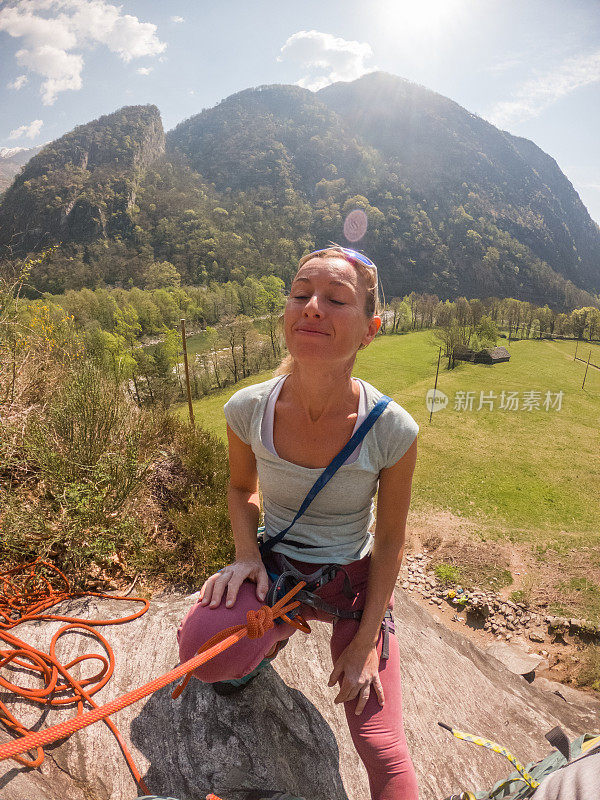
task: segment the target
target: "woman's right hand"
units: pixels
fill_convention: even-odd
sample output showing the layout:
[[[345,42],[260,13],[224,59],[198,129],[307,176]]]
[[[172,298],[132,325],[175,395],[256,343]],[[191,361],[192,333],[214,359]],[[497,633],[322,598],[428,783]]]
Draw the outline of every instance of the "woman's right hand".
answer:
[[[199,602],[203,605],[212,608],[218,607],[226,591],[226,607],[232,607],[236,600],[238,591],[244,580],[248,579],[256,583],[256,594],[259,601],[264,601],[268,590],[268,576],[263,563],[260,559],[237,561],[209,577],[201,587]]]

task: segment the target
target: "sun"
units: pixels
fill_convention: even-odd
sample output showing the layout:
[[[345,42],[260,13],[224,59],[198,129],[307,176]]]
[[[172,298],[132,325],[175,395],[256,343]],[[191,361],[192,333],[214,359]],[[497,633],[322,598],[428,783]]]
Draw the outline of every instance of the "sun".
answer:
[[[457,10],[462,0],[383,0],[381,12],[382,20],[386,25],[393,29],[401,28],[405,30],[416,34],[437,33],[444,24]]]

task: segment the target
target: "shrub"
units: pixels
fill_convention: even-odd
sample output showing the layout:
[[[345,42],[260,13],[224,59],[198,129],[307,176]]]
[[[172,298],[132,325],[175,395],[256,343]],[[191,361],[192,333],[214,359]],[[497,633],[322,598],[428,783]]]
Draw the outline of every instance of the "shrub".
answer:
[[[154,493],[169,524],[169,531],[154,542],[152,547],[141,554],[141,565],[150,572],[175,583],[197,586],[209,576],[234,558],[234,547],[229,518],[227,501],[228,467],[226,446],[218,438],[200,429],[195,430],[173,418],[166,423],[170,430],[171,450],[165,460],[156,466],[154,478]]]
[[[157,449],[156,422],[147,411],[141,412],[123,391],[123,386],[87,361],[57,366],[49,352],[45,364],[47,374],[53,376],[52,394],[30,395],[37,403],[26,407],[15,402],[4,419],[0,452],[0,475],[11,477],[0,485],[0,501],[3,511],[0,521],[0,558],[10,565],[43,557],[62,569],[76,586],[83,586],[88,578],[104,574],[109,577],[125,570],[127,559],[134,558],[143,541],[142,527],[132,507],[142,490],[146,473]]]
[[[140,486],[148,466],[153,447],[150,414],[139,410],[124,393],[119,383],[88,362],[77,368],[52,399],[48,407],[29,417],[24,439],[25,448],[31,463],[36,466],[50,493],[61,502],[67,512],[76,514],[83,509],[102,515],[115,513]]]

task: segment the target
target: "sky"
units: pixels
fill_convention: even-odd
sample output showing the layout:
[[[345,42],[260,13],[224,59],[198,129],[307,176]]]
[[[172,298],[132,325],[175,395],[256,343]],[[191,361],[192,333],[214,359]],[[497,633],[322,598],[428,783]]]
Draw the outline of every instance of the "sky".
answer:
[[[160,109],[166,130],[233,93],[254,86],[276,83],[298,84],[312,91],[338,80],[353,80],[375,69],[387,71],[443,94],[502,129],[530,139],[552,156],[572,183],[593,218],[600,224],[600,0],[307,0],[243,0],[65,0],[0,0],[0,149],[35,146],[56,139],[76,126],[127,105],[153,103]]]

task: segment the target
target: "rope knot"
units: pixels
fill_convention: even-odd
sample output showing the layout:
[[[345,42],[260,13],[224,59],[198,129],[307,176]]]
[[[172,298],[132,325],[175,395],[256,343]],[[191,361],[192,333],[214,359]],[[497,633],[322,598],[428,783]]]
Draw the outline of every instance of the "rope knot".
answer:
[[[253,639],[262,637],[266,631],[274,627],[273,611],[271,607],[264,605],[258,611],[250,610],[247,613],[247,622],[248,638]]]

